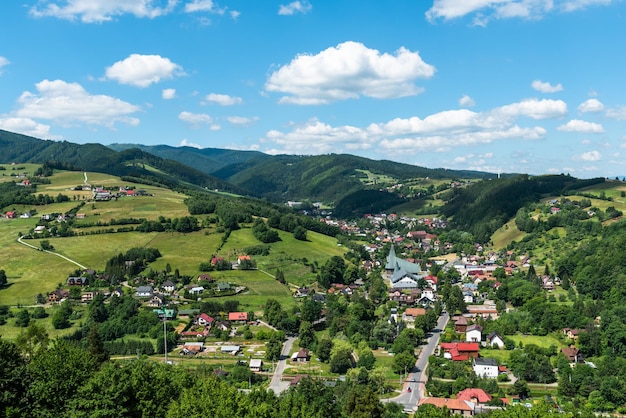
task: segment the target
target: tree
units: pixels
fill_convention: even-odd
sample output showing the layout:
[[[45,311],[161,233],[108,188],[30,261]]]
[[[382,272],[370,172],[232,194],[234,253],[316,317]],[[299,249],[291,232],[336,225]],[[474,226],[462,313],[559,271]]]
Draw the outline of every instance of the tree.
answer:
[[[411,370],[414,367],[416,359],[413,353],[405,351],[398,354],[395,354],[392,365],[392,369],[394,373],[398,374],[405,373]]]
[[[296,240],[305,241],[307,240],[307,231],[304,227],[300,226],[297,226],[294,230],[293,235]]]
[[[24,328],[28,326],[30,322],[31,317],[30,314],[27,309],[22,309],[18,313],[17,312],[15,325],[18,327],[22,327]]]
[[[266,344],[266,348],[265,359],[271,361],[276,361],[280,359],[282,350],[283,343],[282,339],[278,333],[274,333]]]
[[[7,282],[7,276],[5,270],[0,270],[0,287],[6,286]]]
[[[347,370],[353,367],[352,357],[350,349],[341,349],[332,356],[330,362],[330,370],[332,373],[345,374]]]
[[[330,358],[331,352],[333,345],[333,341],[327,338],[323,338],[319,343],[317,349],[317,357],[323,362],[327,362]]]
[[[27,371],[27,362],[25,357],[21,353],[17,345],[0,337],[0,412],[4,416],[9,417],[28,416],[23,409],[27,400],[24,395],[30,383],[30,378]]]
[[[55,329],[63,329],[68,328],[71,326],[70,322],[70,318],[72,314],[73,310],[70,302],[66,300],[60,306],[55,312],[52,317],[52,324]]]
[[[315,332],[311,323],[307,321],[302,321],[300,325],[299,332],[299,346],[305,348],[311,349],[316,343],[316,337]]]
[[[48,346],[49,341],[48,334],[43,326],[40,325],[35,322],[31,322],[26,329],[20,333],[16,339],[16,343],[24,353],[25,353],[31,358],[36,354],[37,354],[41,351],[45,351]]]

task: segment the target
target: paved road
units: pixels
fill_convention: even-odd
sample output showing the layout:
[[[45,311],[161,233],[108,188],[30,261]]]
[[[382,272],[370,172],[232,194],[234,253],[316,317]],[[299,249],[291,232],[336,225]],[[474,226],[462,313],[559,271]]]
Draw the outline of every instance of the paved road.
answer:
[[[420,398],[424,397],[425,386],[427,379],[426,368],[428,364],[428,357],[433,354],[439,342],[440,337],[440,333],[444,330],[449,319],[449,314],[446,312],[441,315],[438,320],[437,327],[431,332],[431,336],[427,340],[426,345],[422,347],[414,368],[409,373],[402,389],[402,394],[396,397],[385,400],[384,401],[400,403],[406,412],[415,412]]]
[[[287,381],[282,381],[282,375],[286,366],[286,362],[289,358],[289,355],[293,344],[296,339],[295,337],[288,337],[283,346],[280,359],[276,366],[271,382],[268,388],[269,390],[273,390],[276,395],[288,389],[290,383]]]

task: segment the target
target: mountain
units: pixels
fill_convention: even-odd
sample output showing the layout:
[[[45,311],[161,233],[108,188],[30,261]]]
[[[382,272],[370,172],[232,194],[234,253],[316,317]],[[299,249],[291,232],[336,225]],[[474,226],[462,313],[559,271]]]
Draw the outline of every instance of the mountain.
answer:
[[[257,151],[245,151],[211,148],[206,148],[200,149],[193,147],[186,146],[176,147],[165,145],[155,145],[151,146],[139,144],[116,143],[107,146],[116,151],[122,151],[133,148],[136,148],[162,158],[174,160],[191,167],[195,168],[208,174],[212,174],[217,171],[227,166],[243,163],[253,159],[261,159],[270,158],[270,156]]]
[[[162,157],[172,159],[229,182],[241,188],[278,203],[287,200],[319,200],[327,202],[336,202],[347,196],[364,189],[377,189],[382,186],[419,178],[442,179],[467,178],[473,179],[492,178],[497,175],[484,172],[427,168],[385,160],[376,160],[345,154],[333,154],[313,156],[283,155],[272,156],[254,151],[241,151],[210,148],[200,149],[189,147],[174,147],[162,145],[148,146],[133,144],[112,144],[111,148],[117,150],[137,148]]]
[[[218,189],[240,194],[250,194],[249,192],[220,179],[185,165],[177,161],[162,158],[135,148],[128,149],[118,152],[100,144],[86,144],[82,145],[63,141],[43,140],[6,131],[0,130],[0,163],[18,162],[23,163],[45,163],[54,168],[100,172],[123,177],[131,177],[143,182],[157,183],[173,188],[186,184],[211,189]]]

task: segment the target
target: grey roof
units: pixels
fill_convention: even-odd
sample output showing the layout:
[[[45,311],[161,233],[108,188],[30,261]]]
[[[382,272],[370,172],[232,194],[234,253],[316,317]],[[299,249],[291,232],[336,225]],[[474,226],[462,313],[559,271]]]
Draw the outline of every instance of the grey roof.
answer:
[[[484,366],[493,366],[497,367],[498,365],[497,360],[489,358],[476,358],[474,359],[474,363],[475,365]]]
[[[138,286],[136,292],[139,293],[152,293],[153,291],[153,290],[152,286]]]
[[[394,246],[392,245],[388,256],[386,261],[385,268],[387,270],[393,270],[394,272],[398,270],[403,270],[409,273],[417,274],[418,273],[422,273],[421,267],[419,264],[410,262],[396,256]]]

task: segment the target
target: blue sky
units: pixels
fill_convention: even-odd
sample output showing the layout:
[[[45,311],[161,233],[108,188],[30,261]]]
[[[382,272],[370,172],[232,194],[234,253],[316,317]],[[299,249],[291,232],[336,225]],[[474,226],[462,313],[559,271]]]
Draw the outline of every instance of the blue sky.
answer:
[[[569,173],[580,178],[626,175],[626,56],[621,49],[626,43],[626,8],[623,0],[445,0],[343,1],[197,0],[24,0],[0,2],[0,128],[41,138],[77,142],[164,144],[256,150],[272,154],[306,154],[347,153],[429,167],[538,174]]]

